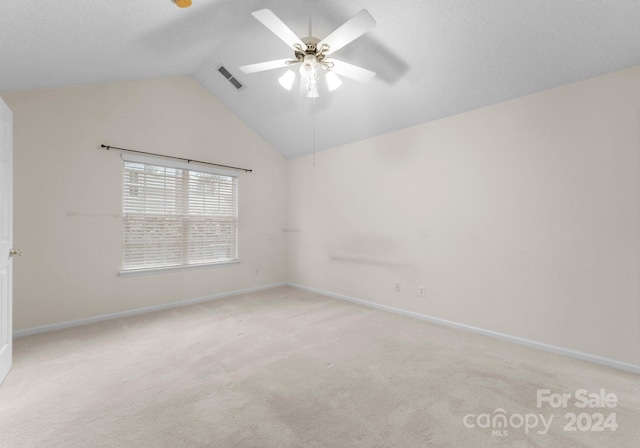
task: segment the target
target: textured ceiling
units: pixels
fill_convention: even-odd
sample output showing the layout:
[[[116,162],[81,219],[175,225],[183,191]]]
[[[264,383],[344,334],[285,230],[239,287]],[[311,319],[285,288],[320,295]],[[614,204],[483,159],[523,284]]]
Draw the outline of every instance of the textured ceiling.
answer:
[[[0,2],[0,90],[16,90],[165,76],[191,75],[287,158],[332,147],[640,64],[640,2],[636,0],[368,0],[290,0],[280,1],[194,0],[191,8],[179,9],[168,0],[104,1],[66,2],[58,1],[26,0]],[[315,37],[323,38],[364,7],[376,19],[376,28],[335,54],[336,58],[377,71],[377,76],[367,84],[345,79],[341,88],[332,93],[321,90],[315,102],[302,96],[298,90],[286,91],[276,82],[283,69],[248,75],[237,69],[240,65],[291,57],[291,50],[251,16],[251,11],[270,7],[300,38],[308,35],[310,22]],[[238,92],[216,69],[221,63],[246,87]]]

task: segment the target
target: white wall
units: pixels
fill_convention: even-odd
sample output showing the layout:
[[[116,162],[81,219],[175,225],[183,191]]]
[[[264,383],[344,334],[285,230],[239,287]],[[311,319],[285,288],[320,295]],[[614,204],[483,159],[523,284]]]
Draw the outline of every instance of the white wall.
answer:
[[[211,295],[286,281],[286,246],[283,231],[285,215],[286,162],[281,156],[189,76],[176,78],[89,85],[67,88],[1,93],[14,112],[15,176],[14,246],[24,250],[24,255],[14,261],[14,330],[18,330]],[[122,278],[116,276],[121,266],[121,228],[122,162],[118,152],[97,149],[100,143],[254,169],[240,176],[240,251],[241,264],[158,275]]]
[[[298,284],[640,366],[640,296],[639,292],[640,222],[640,67],[626,70],[318,153],[314,167],[310,156],[290,160],[288,196],[289,281]],[[418,284],[426,286],[426,298],[417,297]],[[402,292],[394,293],[393,284],[400,281]]]

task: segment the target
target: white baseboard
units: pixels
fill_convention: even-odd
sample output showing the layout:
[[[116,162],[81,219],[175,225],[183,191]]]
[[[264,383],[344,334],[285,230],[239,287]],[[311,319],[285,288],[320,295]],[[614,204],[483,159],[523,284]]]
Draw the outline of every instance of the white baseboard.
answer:
[[[471,326],[450,321],[402,309],[376,303],[314,288],[292,283],[287,283],[288,286],[324,295],[333,298],[348,301],[354,303],[427,321],[436,324],[474,333],[533,348],[560,355],[633,373],[640,374],[640,366],[626,363],[615,360],[551,345]]]
[[[13,337],[16,338],[68,328],[114,319],[189,305],[284,286],[288,286],[324,295],[333,298],[363,305],[385,311],[391,312],[426,321],[436,324],[474,333],[533,348],[633,373],[640,374],[640,366],[626,363],[615,360],[551,345],[493,331],[454,322],[406,310],[351,297],[298,284],[283,282],[228,292],[197,298],[97,316],[20,330],[13,332]]]
[[[287,283],[275,283],[256,287],[233,291],[197,298],[136,309],[102,315],[81,319],[14,331],[12,336],[16,338],[68,328],[109,320],[174,308],[203,302],[254,292],[270,289],[282,286],[287,286]]]

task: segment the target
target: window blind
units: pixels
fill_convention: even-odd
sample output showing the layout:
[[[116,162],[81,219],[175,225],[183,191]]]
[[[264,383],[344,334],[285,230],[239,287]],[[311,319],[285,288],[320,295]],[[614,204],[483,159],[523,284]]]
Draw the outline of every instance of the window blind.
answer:
[[[169,166],[141,161],[140,157],[124,157],[123,193],[123,271],[238,261],[237,177],[230,175],[184,168],[177,164]]]

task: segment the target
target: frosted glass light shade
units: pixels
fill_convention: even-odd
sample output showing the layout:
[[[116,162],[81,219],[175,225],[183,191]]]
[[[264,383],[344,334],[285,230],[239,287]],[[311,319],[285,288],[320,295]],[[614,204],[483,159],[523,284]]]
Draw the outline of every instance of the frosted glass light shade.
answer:
[[[341,79],[334,73],[330,71],[326,73],[326,78],[327,84],[329,91],[333,91],[340,87],[342,83]]]
[[[315,98],[319,97],[319,95],[317,85],[315,82],[311,82],[308,88],[308,92],[306,96],[308,98]]]
[[[295,73],[291,70],[289,70],[283,74],[279,79],[279,82],[281,86],[287,90],[291,90],[295,79]]]

